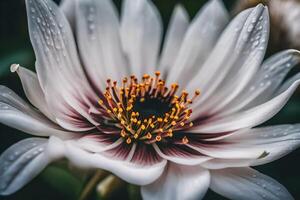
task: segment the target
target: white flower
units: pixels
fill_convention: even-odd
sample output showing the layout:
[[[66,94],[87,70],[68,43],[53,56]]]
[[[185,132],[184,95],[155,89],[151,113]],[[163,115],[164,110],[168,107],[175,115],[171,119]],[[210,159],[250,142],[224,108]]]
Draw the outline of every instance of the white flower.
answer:
[[[299,74],[283,82],[290,69],[300,61],[300,53],[295,50],[286,50],[275,55],[263,62],[269,31],[268,9],[262,5],[243,11],[228,24],[228,14],[220,0],[213,0],[206,4],[191,23],[184,8],[177,6],[172,17],[161,54],[159,54],[162,35],[162,23],[158,12],[150,0],[125,0],[120,22],[115,8],[110,0],[66,0],[60,9],[50,0],[26,0],[30,36],[36,56],[36,74],[18,65],[12,65],[11,70],[17,72],[21,79],[26,95],[33,107],[21,99],[9,89],[2,85],[0,95],[1,109],[0,122],[38,137],[24,140],[14,145],[2,154],[0,161],[0,194],[5,195],[13,193],[22,187],[54,160],[65,157],[75,165],[88,168],[100,168],[111,172],[130,183],[140,185],[144,199],[199,199],[204,196],[208,188],[230,199],[293,199],[287,190],[274,180],[249,167],[267,163],[282,157],[300,145],[300,125],[284,125],[261,128],[252,128],[271,118],[283,107],[299,84]],[[178,92],[178,85],[187,91]],[[198,87],[203,93],[199,96]],[[77,42],[75,43],[72,28]]]

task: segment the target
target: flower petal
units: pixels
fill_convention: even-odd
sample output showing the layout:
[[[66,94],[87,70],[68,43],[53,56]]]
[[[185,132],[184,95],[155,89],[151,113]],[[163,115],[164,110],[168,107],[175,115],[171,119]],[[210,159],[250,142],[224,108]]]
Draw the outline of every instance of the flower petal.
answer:
[[[153,144],[154,149],[155,149],[159,156],[160,156],[165,159],[173,162],[176,163],[184,165],[199,165],[199,164],[211,159],[211,158],[200,153],[184,145],[177,145],[173,144],[167,145],[165,147],[161,145]]]
[[[128,161],[120,160],[115,158],[111,156],[105,156],[99,153],[94,153],[86,151],[80,148],[76,143],[76,141],[70,141],[66,143],[66,151],[65,155],[72,163],[80,167],[89,168],[98,168],[110,171],[121,178],[130,183],[140,185],[145,185],[150,183],[156,180],[163,172],[164,168],[166,164],[166,160],[162,160],[156,164],[150,165],[142,165]]]
[[[229,103],[230,103],[243,93],[243,92],[248,86],[252,79],[256,77],[257,73],[265,55],[265,52],[267,48],[267,43],[269,35],[269,19],[268,12],[266,11],[259,15],[253,18],[249,18],[245,23],[244,28],[241,32],[242,39],[237,40],[237,45],[233,52],[238,51],[239,56],[234,59],[236,59],[232,65],[231,70],[222,82],[222,84],[214,91],[214,95],[209,98],[203,107],[203,112],[210,116],[216,113],[220,112],[221,109],[226,108]],[[235,57],[232,54],[231,57]],[[199,111],[197,108],[197,114]],[[247,30],[245,29],[247,26]]]
[[[244,109],[250,108],[265,102],[270,99],[274,96],[274,91],[276,91],[281,83],[293,66],[297,65],[300,61],[300,53],[296,50],[291,49],[280,52],[269,58],[265,61],[255,77],[251,81],[244,92],[235,98],[231,103],[226,106],[223,110],[219,111],[218,117],[224,116],[238,111]]]
[[[56,159],[61,158],[63,154],[61,146],[62,144],[60,140],[56,138],[51,138],[50,140],[38,138],[30,138],[21,141],[12,146],[5,151],[0,157],[0,195],[7,195],[11,194],[15,192],[21,188],[30,181],[37,175],[52,161]]]
[[[0,86],[0,122],[4,124],[17,129],[33,135],[40,136],[45,136],[56,135],[62,138],[67,138],[74,137],[74,134],[63,130],[58,126],[48,119],[43,115],[31,107],[11,90],[4,86]]]
[[[188,14],[185,9],[185,8],[180,5],[177,5],[174,9],[166,35],[166,38],[164,42],[161,58],[159,63],[159,67],[158,69],[162,72],[164,76],[170,73],[171,69],[174,65],[176,58],[178,55],[178,50],[181,46],[186,32],[188,28],[189,22],[189,18]]]
[[[98,133],[94,135],[86,135],[82,137],[77,140],[77,145],[81,148],[85,150],[90,152],[99,153],[115,148],[119,146],[123,143],[123,139],[121,138],[115,138],[110,135],[100,134],[102,133]]]
[[[209,186],[210,182],[210,175],[209,171],[202,168],[198,166],[186,166],[174,164],[170,163],[164,173],[158,180],[151,184],[146,186],[142,186],[141,191],[143,199],[147,200],[166,199],[178,200],[183,199],[202,199],[206,192]]]
[[[296,81],[291,83],[287,89],[272,99],[262,104],[244,111],[239,112],[222,118],[212,119],[208,122],[203,122],[203,124],[195,127],[193,131],[189,131],[191,132],[198,133],[196,132],[208,133],[227,132],[237,130],[243,128],[253,127],[266,121],[275,115],[286,103],[293,93],[297,88],[300,82],[300,79],[296,79]]]
[[[229,167],[254,166],[268,163],[281,158],[300,146],[300,124],[296,124],[294,125],[281,125],[251,129],[243,129],[222,138],[210,144],[200,143],[197,144],[192,142],[187,145],[205,155],[208,155],[214,158],[202,164],[203,167],[215,169]]]
[[[73,0],[62,0],[60,3],[60,8],[65,15],[69,22],[73,29],[75,25],[75,1]]]
[[[16,71],[18,74],[21,80],[24,91],[26,96],[30,102],[32,104],[37,108],[45,115],[50,119],[55,122],[55,118],[52,113],[49,109],[46,101],[44,93],[41,88],[36,74],[33,72],[29,70],[18,65],[12,65],[11,69],[12,68],[15,68],[10,71]]]
[[[216,43],[219,36],[223,30],[228,21],[229,17],[227,12],[223,4],[220,0],[210,0],[198,13],[198,14],[192,22],[185,36],[180,49],[176,60],[169,73],[171,73],[166,80],[170,82],[176,80],[180,86],[185,88],[186,84],[190,81],[193,76],[198,73],[202,63],[204,62]],[[211,23],[207,23],[208,20]]]
[[[211,183],[210,188],[214,191],[227,198],[235,200],[266,200],[264,199],[280,200],[284,199],[288,200],[292,200],[293,198],[286,189],[279,183],[273,179],[253,169],[249,168],[226,168],[228,169],[216,170],[211,170]]]
[[[76,27],[80,52],[82,58],[85,65],[85,68],[94,86],[105,91],[106,81],[109,78],[119,81],[124,77],[129,75],[129,70],[122,51],[121,41],[119,31],[119,21],[116,9],[111,1],[112,0],[78,0],[76,3],[76,17],[77,27]]]
[[[215,95],[216,90],[227,82],[229,82],[235,75],[237,79],[245,71],[250,70],[251,76],[255,70],[262,56],[263,56],[266,45],[263,41],[267,37],[268,33],[267,29],[268,27],[268,10],[261,4],[254,8],[246,10],[242,12],[230,23],[222,34],[207,60],[205,62],[197,75],[190,81],[187,87],[191,92],[199,88],[203,91],[201,97],[194,105],[194,116],[204,112],[206,108],[206,104],[210,104],[211,100]],[[247,62],[254,64],[254,67],[248,69]],[[245,78],[245,83],[249,80]],[[244,84],[240,85],[244,87]]]
[[[158,54],[159,52],[162,34],[162,24],[161,19],[159,13],[153,3],[149,0],[124,0],[123,5],[122,11],[121,32],[121,37],[123,48],[128,59],[130,68],[132,73],[138,77],[141,77],[144,73],[148,73],[153,74],[157,64]]]
[[[72,124],[72,119],[75,114],[77,118],[81,118],[82,123],[86,123],[85,119],[88,120],[89,129],[99,124],[93,120],[88,113],[88,109],[93,106],[91,100],[97,101],[98,98],[89,85],[79,61],[74,40],[70,26],[65,16],[52,0],[26,0],[29,30],[31,40],[35,53],[37,61],[36,64],[36,69],[41,86],[41,87],[44,92],[47,103],[57,119],[56,121],[62,125],[68,125],[66,128],[78,131],[87,130],[87,128],[82,128],[76,124]]]

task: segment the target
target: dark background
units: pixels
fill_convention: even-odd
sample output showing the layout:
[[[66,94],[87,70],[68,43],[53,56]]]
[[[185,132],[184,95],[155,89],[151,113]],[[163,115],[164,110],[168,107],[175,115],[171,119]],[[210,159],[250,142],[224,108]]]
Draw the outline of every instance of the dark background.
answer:
[[[25,0],[0,0],[0,85],[6,85],[25,99],[21,84],[16,74],[10,73],[9,68],[11,63],[19,63],[23,66],[34,69],[34,54],[30,43],[28,34],[25,4]],[[82,187],[81,179],[66,171],[61,166],[65,164],[51,165],[40,175],[24,188],[15,194],[8,197],[0,197],[0,199],[15,200],[27,200],[76,199]],[[300,199],[300,150],[297,150],[287,156],[275,162],[255,168],[272,177],[285,186],[291,192],[295,199]],[[163,20],[166,27],[175,4],[180,3],[186,7],[191,17],[193,17],[201,7],[205,0],[187,0],[183,1],[167,0],[153,0],[158,7],[162,15]],[[300,94],[298,90],[281,112],[266,124],[300,123]],[[0,125],[0,153],[4,151],[9,146],[23,138],[28,137],[28,135],[3,125]],[[115,198],[130,199],[135,199],[139,198],[136,187],[131,186],[127,186],[116,192]],[[210,191],[204,198],[214,200],[225,199]],[[225,3],[229,10],[235,1],[226,1]],[[118,7],[120,7],[120,1],[115,1]]]

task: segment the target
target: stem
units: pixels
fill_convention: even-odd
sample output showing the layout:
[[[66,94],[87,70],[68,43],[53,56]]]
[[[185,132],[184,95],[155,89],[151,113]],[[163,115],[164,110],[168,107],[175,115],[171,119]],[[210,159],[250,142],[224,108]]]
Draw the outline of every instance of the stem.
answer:
[[[113,193],[117,191],[124,186],[125,186],[125,182],[119,178],[113,175],[109,175],[104,179],[97,185],[96,192],[97,192],[99,197],[101,197],[101,199],[108,199]]]
[[[108,175],[108,173],[102,170],[97,170],[96,172],[88,182],[82,191],[80,196],[79,199],[80,200],[87,200],[88,198],[91,194],[95,188],[98,183]]]

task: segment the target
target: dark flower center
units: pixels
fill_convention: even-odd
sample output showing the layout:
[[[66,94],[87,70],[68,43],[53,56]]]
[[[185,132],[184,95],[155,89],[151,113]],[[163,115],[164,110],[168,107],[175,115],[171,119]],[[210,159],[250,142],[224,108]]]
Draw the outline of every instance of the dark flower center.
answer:
[[[144,98],[144,102],[143,100],[142,102],[140,98],[135,101],[133,106],[133,110],[136,112],[140,113],[140,117],[144,119],[146,119],[153,116],[160,117],[164,117],[165,113],[169,112],[171,110],[172,106],[171,106],[169,101],[164,100],[163,97],[157,98],[152,98],[149,96],[148,96]]]
[[[107,87],[104,95],[105,99],[100,99],[99,103],[104,116],[118,128],[120,129],[120,136],[124,138],[128,144],[138,141],[143,141],[147,143],[159,142],[167,138],[172,138],[174,133],[180,130],[193,126],[193,123],[189,120],[192,110],[187,107],[194,101],[196,97],[200,95],[200,91],[196,90],[194,96],[189,100],[187,91],[183,91],[178,95],[176,95],[179,87],[176,83],[171,84],[170,88],[166,87],[164,80],[160,79],[160,72],[156,72],[155,77],[145,74],[140,82],[138,80],[135,76],[131,76],[130,79],[124,78],[121,85],[119,87],[116,81],[112,82],[109,78],[107,81]],[[183,135],[182,140],[183,144],[188,142],[187,137]]]

